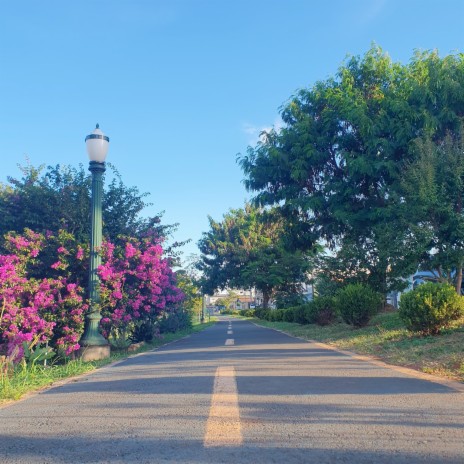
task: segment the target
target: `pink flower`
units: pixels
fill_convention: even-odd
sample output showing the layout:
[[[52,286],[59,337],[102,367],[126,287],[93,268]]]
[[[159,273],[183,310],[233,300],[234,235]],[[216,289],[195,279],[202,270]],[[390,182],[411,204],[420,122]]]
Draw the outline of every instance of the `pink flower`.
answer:
[[[137,251],[135,247],[130,243],[126,243],[125,252],[125,254],[126,258],[130,259],[131,258],[135,255]]]
[[[69,293],[70,291],[70,293],[75,291],[77,287],[77,284],[73,283],[69,283],[71,284],[68,284],[66,288]]]
[[[122,292],[118,290],[119,291],[116,291],[112,292],[112,296],[117,299],[122,299],[123,297]]]
[[[79,260],[82,260],[84,257],[84,250],[79,246],[78,245],[78,250],[76,254],[76,258]]]

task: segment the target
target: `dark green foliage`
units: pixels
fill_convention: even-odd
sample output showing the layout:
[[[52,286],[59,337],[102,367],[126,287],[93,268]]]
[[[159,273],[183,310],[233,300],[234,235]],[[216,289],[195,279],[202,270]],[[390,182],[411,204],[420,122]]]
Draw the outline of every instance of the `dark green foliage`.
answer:
[[[307,305],[302,305],[292,308],[293,316],[293,322],[301,324],[307,324],[308,322],[306,318],[306,311]]]
[[[181,308],[178,308],[165,314],[158,322],[159,331],[161,334],[166,333],[173,333],[179,330],[187,329],[192,327],[191,317],[188,311]]]
[[[159,336],[159,329],[155,322],[151,320],[147,320],[136,325],[131,329],[131,332],[128,338],[132,343],[147,342],[151,342],[155,338]]]
[[[406,203],[404,207],[411,222],[416,226],[411,229],[415,237],[426,244],[425,251],[421,258],[421,266],[426,269],[433,269],[442,281],[446,280],[455,285],[457,294],[461,292],[462,270],[464,259],[464,221],[463,208],[464,186],[464,129],[460,128],[460,133],[453,134],[449,133],[440,142],[435,142],[429,137],[424,137],[415,141],[413,147],[416,154],[416,160],[404,169],[402,186]],[[414,204],[414,208],[409,208],[410,204]]]
[[[462,199],[464,195],[464,182],[461,131],[464,118],[464,55],[459,52],[441,59],[436,51],[417,53],[408,65],[396,64],[376,45],[363,56],[350,57],[340,68],[335,76],[298,92],[282,110],[283,129],[269,131],[255,147],[251,147],[238,160],[246,176],[245,183],[248,190],[255,192],[254,202],[260,206],[277,205],[289,222],[289,243],[302,251],[315,236],[326,241],[335,254],[323,269],[342,282],[362,282],[381,292],[404,287],[404,276],[410,274],[437,243],[441,246],[436,256],[443,267],[451,265],[460,272],[463,260],[464,228],[462,224]],[[434,171],[439,176],[431,180],[437,191],[427,188],[420,175],[413,191],[407,191],[402,180],[409,166],[417,175],[416,162],[423,163],[414,142],[417,138],[423,138],[439,148],[436,159],[453,161],[439,163]],[[434,202],[437,197],[445,198],[445,202]]]
[[[35,347],[31,346],[26,342],[23,342],[24,359],[27,363],[32,365],[39,361],[39,363],[53,358],[56,354],[54,350],[48,346],[36,345]]]
[[[314,279],[313,283],[316,295],[320,297],[330,296],[334,296],[343,286],[342,282],[336,280],[335,276],[328,272],[329,265],[322,256],[318,261],[318,267],[321,269],[325,269],[323,273],[317,275]],[[338,268],[341,266],[339,264],[335,266]]]
[[[192,327],[191,315],[189,311],[180,306],[171,309],[160,318],[149,318],[144,321],[139,323],[132,327],[131,333],[129,336],[129,340],[134,343],[143,342],[151,342],[161,334],[166,333],[174,333],[174,332]]]
[[[246,204],[244,209],[230,210],[223,218],[222,222],[217,222],[210,218],[210,231],[204,234],[198,245],[202,255],[201,262],[198,267],[203,273],[203,279],[202,286],[205,292],[212,294],[217,288],[255,288],[261,291],[263,295],[263,306],[266,307],[272,296],[277,292],[287,297],[298,293],[298,287],[307,280],[306,274],[309,268],[309,261],[310,253],[296,250],[289,250],[285,245],[285,232],[286,224],[284,218],[273,211],[266,211]]]
[[[305,304],[306,300],[305,296],[301,292],[301,283],[297,283],[294,285],[288,285],[288,288],[285,290],[276,290],[274,297],[275,306],[281,309],[288,308],[293,308],[300,305]]]
[[[242,311],[241,311],[240,315],[244,316],[245,317],[251,317],[249,318],[255,317],[255,310],[251,309],[246,310]]]
[[[25,228],[42,233],[49,231],[56,233],[60,230],[64,230],[73,236],[78,243],[88,243],[90,232],[91,175],[81,164],[78,169],[70,166],[41,167],[37,168],[29,165],[21,168],[22,178],[16,179],[9,177],[9,185],[0,185],[0,236],[12,230],[21,234]],[[119,236],[133,236],[140,237],[150,235],[161,238],[168,238],[178,225],[162,225],[160,219],[161,215],[149,218],[143,217],[142,212],[149,204],[145,202],[146,193],[140,193],[137,187],[126,187],[114,166],[108,164],[106,176],[113,178],[104,184],[103,207],[103,235],[113,242],[117,241]],[[176,249],[183,243],[173,244],[165,250],[168,255],[177,257]]]
[[[267,315],[267,320],[271,321],[272,322],[278,322],[283,321],[284,314],[286,310],[277,309],[273,309],[272,311],[271,309]]]
[[[369,287],[362,284],[349,284],[337,293],[336,300],[336,306],[337,310],[345,322],[356,327],[362,327],[368,324],[371,317],[379,311],[383,302],[383,297]]]
[[[399,313],[408,330],[420,332],[425,335],[433,334],[437,334],[449,325],[451,321],[455,320],[464,315],[464,298],[457,294],[453,286],[445,283],[435,283],[429,282],[419,286],[414,290],[404,294],[401,297]]]
[[[307,322],[312,324],[314,323],[323,326],[328,325],[334,322],[337,314],[336,309],[335,301],[333,297],[321,297],[316,298],[305,306],[305,318]]]
[[[221,311],[221,314],[228,315],[238,315],[241,313],[238,310],[234,309],[225,309]]]
[[[264,308],[260,307],[262,308],[256,308],[254,312],[255,317],[258,317],[256,318],[267,320],[267,316],[270,311],[270,309],[268,308]]]
[[[278,322],[282,321],[287,322],[294,322],[300,324],[310,324],[327,325],[333,323],[336,318],[336,313],[334,299],[330,297],[319,297],[308,303],[285,309],[276,309],[272,310],[256,309],[254,315],[258,318],[274,322]]]
[[[44,165],[37,168],[30,166],[20,167],[23,177],[20,179],[8,178],[10,186],[1,186],[0,203],[3,219],[0,224],[0,234],[2,235],[9,231],[21,232],[26,228],[39,232],[51,231],[56,232],[60,229],[65,229],[82,242],[87,240],[90,232],[90,174],[85,172],[82,166],[78,169],[67,167],[49,167],[44,173]]]
[[[187,270],[176,270],[176,279],[178,288],[180,288],[184,294],[184,299],[182,305],[185,310],[189,312],[191,321],[192,320],[201,318],[202,306],[202,299],[201,290],[198,285],[196,277]]]
[[[283,310],[283,321],[286,322],[295,322],[294,319],[294,311],[292,308],[288,308]]]

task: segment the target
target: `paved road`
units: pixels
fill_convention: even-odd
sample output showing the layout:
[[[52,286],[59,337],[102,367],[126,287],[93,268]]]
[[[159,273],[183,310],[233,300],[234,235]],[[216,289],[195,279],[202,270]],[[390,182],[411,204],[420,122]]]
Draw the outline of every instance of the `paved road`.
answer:
[[[302,341],[243,321],[225,319],[205,331],[152,352],[142,354],[0,409],[0,463],[7,463],[235,463],[459,463],[464,464],[464,393],[446,385],[417,378]]]

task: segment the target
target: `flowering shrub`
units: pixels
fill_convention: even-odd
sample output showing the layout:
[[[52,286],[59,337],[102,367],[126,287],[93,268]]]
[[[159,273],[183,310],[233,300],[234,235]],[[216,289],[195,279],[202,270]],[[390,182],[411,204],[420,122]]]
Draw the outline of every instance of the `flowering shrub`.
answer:
[[[75,283],[69,282],[67,278],[63,276],[40,278],[30,276],[36,274],[41,266],[39,255],[46,250],[47,243],[52,244],[53,240],[47,242],[47,237],[26,229],[24,235],[8,234],[4,246],[12,254],[0,255],[0,301],[2,305],[0,317],[0,348],[9,355],[18,345],[18,357],[23,356],[22,346],[23,342],[32,343],[40,343],[49,342],[57,347],[62,347],[67,355],[79,348],[78,340],[83,327],[83,317],[87,306],[83,299],[83,289]]]
[[[33,302],[30,297],[38,291],[36,282],[29,282],[22,274],[20,268],[21,261],[19,257],[14,255],[0,256],[0,292],[2,299],[2,305],[0,319],[0,328],[1,342],[5,347],[8,355],[12,353],[17,345],[21,347],[23,342],[32,342],[33,338],[37,336],[41,342],[51,336],[55,324],[47,321],[37,312],[37,308],[33,306]],[[18,355],[23,355],[21,350]]]
[[[128,327],[133,331],[144,326],[145,338],[150,338],[150,328],[154,330],[156,321],[166,313],[172,310],[184,299],[184,295],[178,287],[168,259],[162,257],[163,253],[161,245],[151,238],[146,238],[142,240],[133,238],[123,238],[118,248],[113,243],[105,242],[102,247],[102,256],[104,263],[98,270],[101,281],[101,299],[103,319],[101,323],[106,335],[110,334],[114,336]]]
[[[8,253],[0,256],[0,350],[9,354],[16,350],[18,359],[23,356],[22,343],[48,343],[55,348],[62,348],[68,355],[80,348],[78,341],[83,331],[85,313],[89,306],[84,297],[84,290],[88,282],[88,248],[78,243],[72,235],[65,231],[41,234],[26,229],[22,235],[11,233],[6,235],[3,247]],[[121,238],[116,245],[106,241],[101,250],[103,263],[98,270],[101,281],[101,305],[103,317],[101,323],[104,335],[116,334],[119,330],[125,333],[143,325],[154,328],[156,321],[171,311],[178,310],[184,295],[176,285],[176,280],[168,259],[163,258],[162,246],[151,237],[145,239]]]

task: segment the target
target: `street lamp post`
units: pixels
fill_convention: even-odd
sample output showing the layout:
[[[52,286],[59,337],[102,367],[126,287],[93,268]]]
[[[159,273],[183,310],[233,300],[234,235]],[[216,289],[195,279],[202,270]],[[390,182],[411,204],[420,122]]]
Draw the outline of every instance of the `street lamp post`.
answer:
[[[201,317],[201,321],[200,321],[203,325],[204,321],[204,314],[205,300],[205,296],[202,290],[202,300]]]
[[[109,357],[110,353],[110,347],[108,341],[103,337],[99,331],[99,323],[101,319],[100,304],[100,282],[97,270],[101,263],[101,257],[99,252],[102,242],[102,208],[103,186],[103,175],[105,171],[105,161],[109,146],[109,138],[104,135],[97,124],[95,130],[85,138],[86,146],[90,161],[89,168],[92,174],[91,224],[91,236],[89,282],[89,290],[88,294],[90,302],[90,310],[86,317],[84,333],[80,341],[81,348],[80,353],[81,357],[86,361],[102,359]]]

